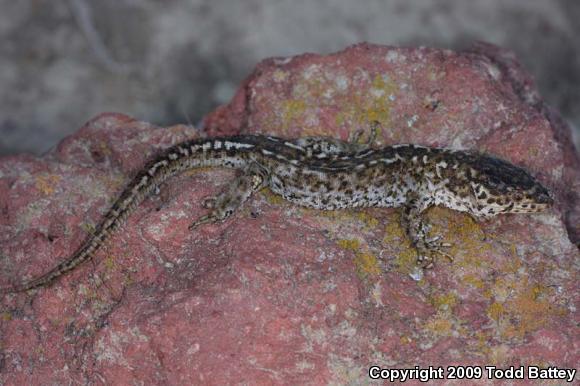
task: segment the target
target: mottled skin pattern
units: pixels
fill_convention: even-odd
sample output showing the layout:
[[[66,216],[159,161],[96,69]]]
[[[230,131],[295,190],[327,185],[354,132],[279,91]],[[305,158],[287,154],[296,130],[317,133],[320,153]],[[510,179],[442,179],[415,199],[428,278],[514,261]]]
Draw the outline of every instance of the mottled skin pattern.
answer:
[[[418,252],[420,264],[426,267],[431,265],[432,254],[438,253],[448,256],[443,250],[448,244],[427,236],[429,227],[421,216],[429,206],[438,205],[469,213],[476,217],[490,217],[502,213],[538,212],[553,204],[548,191],[524,170],[509,163],[489,156],[474,153],[404,144],[377,149],[371,146],[373,135],[367,145],[319,137],[309,137],[290,141],[276,137],[257,135],[241,135],[220,138],[196,139],[173,146],[144,167],[132,180],[95,230],[74,254],[44,275],[16,286],[0,289],[3,293],[25,291],[49,284],[60,276],[93,257],[95,253],[125,221],[140,203],[168,178],[189,169],[212,166],[238,169],[241,173],[224,192],[203,202],[209,213],[192,223],[190,229],[205,223],[222,221],[229,217],[255,192],[265,187],[288,200],[303,206],[324,210],[371,207],[402,207],[402,224]]]

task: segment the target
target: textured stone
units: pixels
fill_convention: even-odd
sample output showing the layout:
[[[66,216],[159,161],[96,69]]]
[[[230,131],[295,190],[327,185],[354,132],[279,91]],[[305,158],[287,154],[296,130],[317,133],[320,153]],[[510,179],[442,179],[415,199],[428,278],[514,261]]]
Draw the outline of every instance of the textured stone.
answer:
[[[436,230],[453,244],[454,264],[442,260],[419,281],[410,276],[416,256],[398,223],[396,209],[322,212],[295,207],[264,190],[229,221],[188,231],[187,226],[204,212],[199,200],[223,188],[233,175],[230,171],[204,170],[176,177],[162,186],[161,194],[145,201],[96,259],[60,279],[51,287],[28,294],[7,295],[2,300],[2,354],[0,380],[3,384],[94,382],[125,384],[328,384],[365,383],[368,366],[397,367],[464,365],[543,365],[573,367],[578,364],[578,250],[570,240],[563,220],[575,217],[573,198],[578,192],[577,156],[565,142],[567,128],[540,100],[527,77],[506,53],[488,45],[463,53],[438,50],[359,45],[329,56],[310,55],[263,61],[241,87],[233,102],[209,115],[204,122],[207,133],[265,132],[288,137],[319,134],[345,138],[356,128],[367,129],[371,120],[382,123],[378,141],[383,145],[402,142],[481,149],[526,167],[555,192],[558,205],[547,213],[528,215],[504,215],[479,224],[463,214],[435,207],[428,215]],[[104,114],[94,119],[44,157],[19,156],[0,158],[0,286],[40,274],[68,256],[95,224],[128,179],[157,150],[198,134],[184,125],[161,129],[119,114]]]

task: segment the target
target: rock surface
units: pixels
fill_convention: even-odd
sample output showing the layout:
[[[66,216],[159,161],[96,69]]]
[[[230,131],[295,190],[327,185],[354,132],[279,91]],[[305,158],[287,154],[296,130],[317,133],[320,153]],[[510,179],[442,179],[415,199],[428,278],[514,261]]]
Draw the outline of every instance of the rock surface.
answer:
[[[541,101],[528,77],[507,53],[489,45],[459,53],[430,49],[393,48],[362,44],[329,56],[308,55],[263,61],[240,89],[234,100],[206,117],[205,129],[209,135],[259,131],[282,136],[329,135],[346,139],[350,131],[367,128],[372,120],[381,122],[380,145],[404,142],[485,150],[526,167],[555,192],[557,206],[543,214],[502,216],[479,224],[462,214],[436,207],[428,213],[436,231],[453,243],[454,264],[443,261],[417,281],[411,277],[415,254],[399,225],[396,209],[320,212],[296,207],[265,191],[256,195],[233,219],[189,232],[186,227],[204,212],[199,201],[224,187],[234,174],[223,170],[204,170],[176,177],[163,186],[160,195],[146,200],[94,261],[80,267],[51,286],[29,294],[8,295],[2,299],[0,380],[2,384],[57,384],[80,383],[133,384],[365,384],[369,366],[398,367],[463,365],[532,365],[574,367],[580,362],[578,316],[578,249],[571,240],[578,241],[578,204],[574,202],[579,191],[578,158],[566,141],[567,127]],[[17,156],[0,158],[0,286],[43,273],[74,251],[133,173],[158,150],[199,134],[185,125],[161,129],[119,114],[102,114],[43,157]]]

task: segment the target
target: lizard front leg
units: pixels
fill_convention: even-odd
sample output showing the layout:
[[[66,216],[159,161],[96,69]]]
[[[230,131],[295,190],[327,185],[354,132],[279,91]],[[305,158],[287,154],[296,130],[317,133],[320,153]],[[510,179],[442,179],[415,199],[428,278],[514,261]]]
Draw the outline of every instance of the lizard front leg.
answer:
[[[233,214],[242,204],[248,200],[253,193],[263,188],[267,181],[267,174],[266,170],[257,164],[252,164],[244,170],[243,174],[239,176],[221,193],[216,196],[204,199],[202,204],[205,208],[210,210],[209,213],[201,217],[191,224],[188,228],[191,230],[202,224],[211,223],[225,220]]]
[[[429,199],[415,198],[409,200],[401,216],[401,221],[404,228],[413,245],[417,251],[418,255],[417,261],[419,265],[425,268],[432,268],[434,261],[433,257],[435,253],[445,256],[452,262],[454,258],[442,249],[451,247],[451,244],[441,241],[441,236],[437,236],[430,238],[426,237],[431,226],[423,219],[423,213],[430,205]]]

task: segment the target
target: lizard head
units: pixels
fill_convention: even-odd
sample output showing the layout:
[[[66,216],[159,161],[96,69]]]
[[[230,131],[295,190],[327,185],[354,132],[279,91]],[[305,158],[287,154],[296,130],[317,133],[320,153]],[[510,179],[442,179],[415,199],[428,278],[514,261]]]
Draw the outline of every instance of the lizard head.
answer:
[[[549,191],[525,170],[500,159],[488,156],[478,156],[473,162],[469,162],[469,173],[471,177],[471,185],[474,202],[474,211],[477,216],[488,217],[501,213],[527,213],[544,211],[554,203]]]

